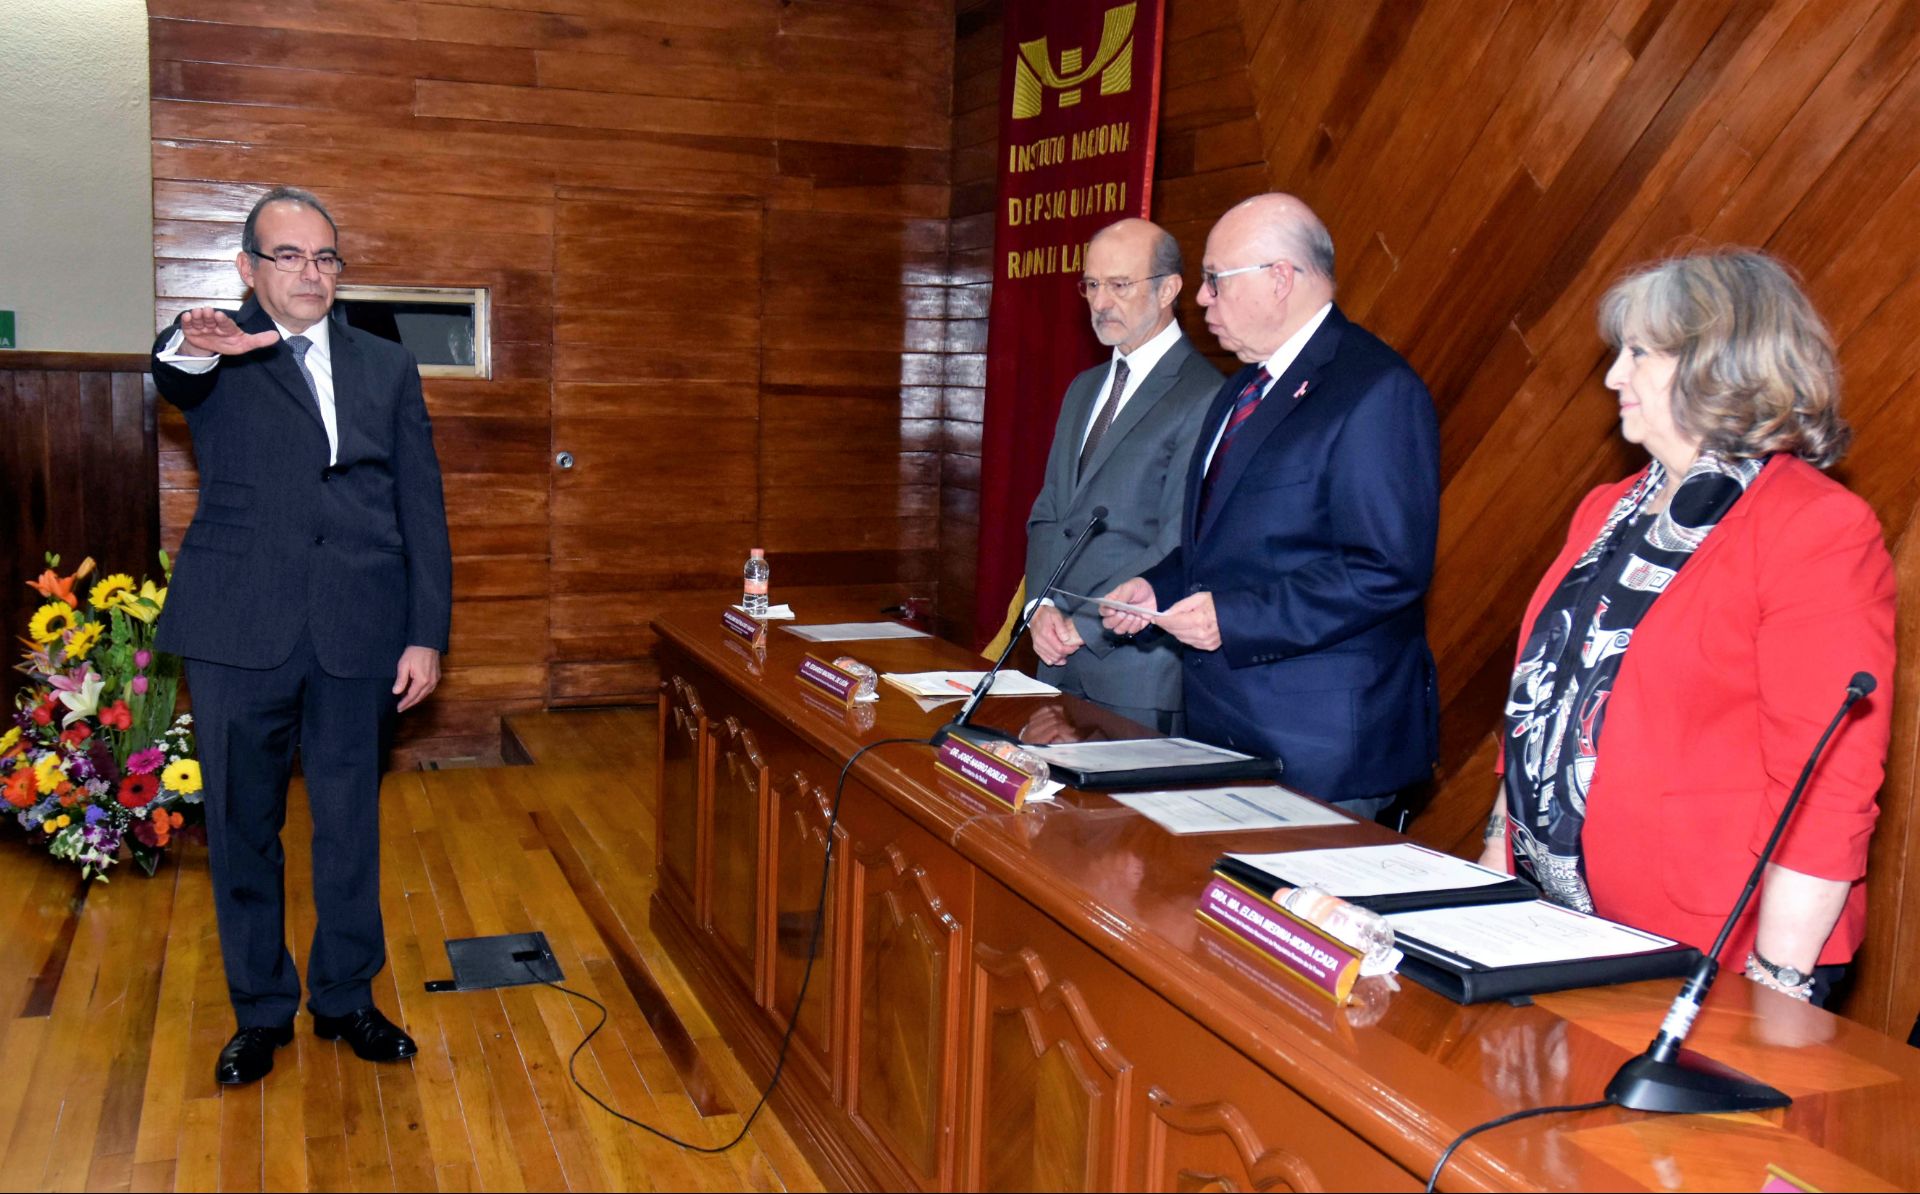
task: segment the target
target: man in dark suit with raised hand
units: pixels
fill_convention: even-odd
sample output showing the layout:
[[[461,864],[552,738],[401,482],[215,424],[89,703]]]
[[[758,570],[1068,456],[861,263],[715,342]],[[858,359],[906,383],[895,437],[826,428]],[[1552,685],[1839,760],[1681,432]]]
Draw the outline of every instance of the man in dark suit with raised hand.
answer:
[[[256,1081],[272,1069],[274,1049],[290,1041],[301,981],[284,941],[284,857],[280,836],[294,751],[300,752],[313,822],[312,863],[317,925],[307,965],[309,1005],[319,1037],[345,1040],[367,1060],[399,1060],[415,1054],[415,1043],[373,1006],[371,982],[385,963],[378,870],[380,765],[393,715],[422,701],[436,685],[450,625],[451,561],[440,476],[415,360],[404,347],[354,329],[332,314],[337,276],[343,268],[334,221],[314,195],[281,187],[262,196],[245,223],[236,267],[253,295],[235,316],[209,307],[188,311],[156,342],[155,385],[187,418],[200,475],[199,504],[178,556],[157,645],[184,657],[204,775],[210,862],[225,971],[238,1028],[216,1063],[216,1080],[227,1085]]]
[[[1029,520],[1026,571],[1028,597],[1042,600],[1033,618],[1033,641],[1047,681],[1165,733],[1176,729],[1182,702],[1178,644],[1163,634],[1124,639],[1103,629],[1096,605],[1039,591],[1098,506],[1108,510],[1103,531],[1091,539],[1062,579],[1061,587],[1074,594],[1098,594],[1167,554],[1179,541],[1186,468],[1206,409],[1222,380],[1218,371],[1195,351],[1174,320],[1174,306],[1183,284],[1183,260],[1177,241],[1157,224],[1129,218],[1103,228],[1088,244],[1081,284],[1096,339],[1112,348],[1111,358],[1077,376],[1066,390],[1042,484]]]
[[[1208,236],[1200,302],[1218,342],[1248,364],[1218,392],[1208,414],[1187,477],[1187,505],[1180,545],[1162,561],[1111,591],[1116,600],[1163,611],[1152,621],[1187,645],[1184,686],[1189,733],[1212,743],[1284,760],[1287,782],[1363,817],[1375,817],[1404,790],[1428,780],[1437,751],[1436,673],[1425,637],[1424,598],[1433,570],[1439,506],[1438,425],[1426,386],[1398,354],[1334,306],[1334,248],[1324,225],[1300,199],[1271,193],[1244,201],[1222,217]],[[1108,610],[1103,621],[1116,632],[1139,632],[1150,623],[1140,615]]]

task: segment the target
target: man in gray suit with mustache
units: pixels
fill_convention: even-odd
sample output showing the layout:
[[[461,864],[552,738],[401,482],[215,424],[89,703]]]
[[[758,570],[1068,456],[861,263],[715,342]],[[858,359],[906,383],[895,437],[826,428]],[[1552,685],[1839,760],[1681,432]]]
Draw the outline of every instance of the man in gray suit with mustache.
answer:
[[[1108,509],[1104,531],[1092,537],[1059,586],[1072,594],[1103,594],[1141,565],[1157,562],[1179,542],[1186,472],[1207,407],[1221,384],[1221,374],[1195,351],[1174,320],[1174,304],[1183,286],[1181,249],[1169,233],[1147,220],[1127,219],[1104,228],[1089,241],[1080,285],[1097,339],[1114,350],[1110,359],[1074,378],[1065,395],[1040,493],[1028,522],[1027,597],[1042,600],[1032,624],[1043,679],[1154,729],[1172,733],[1180,728],[1181,681],[1178,643],[1155,631],[1125,639],[1103,629],[1097,606],[1039,590],[1098,505]]]

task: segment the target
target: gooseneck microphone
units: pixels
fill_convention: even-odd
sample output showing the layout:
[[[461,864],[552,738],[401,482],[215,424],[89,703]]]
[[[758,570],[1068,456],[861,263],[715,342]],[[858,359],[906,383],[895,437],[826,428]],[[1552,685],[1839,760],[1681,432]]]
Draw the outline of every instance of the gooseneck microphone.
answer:
[[[1736,903],[1712,945],[1672,1003],[1657,1034],[1644,1053],[1623,1064],[1606,1089],[1607,1102],[1635,1110],[1688,1113],[1716,1113],[1789,1106],[1792,1097],[1682,1046],[1717,974],[1719,954],[1748,905],[1830,738],[1856,702],[1873,692],[1878,684],[1871,674],[1859,671],[1852,676],[1842,705],[1814,747]]]
[[[1104,505],[1093,508],[1090,517],[1056,567],[1039,594],[1031,596],[1016,622],[1000,655],[975,686],[954,718],[934,733],[933,742],[936,747],[944,743],[951,734],[964,727],[972,737],[1006,741],[1018,741],[1018,735],[994,727],[971,725],[971,718],[1016,645],[1029,628],[1033,611],[1037,610],[1039,601],[1053,592],[1067,569],[1077,557],[1089,539],[1103,529],[1108,510]]]

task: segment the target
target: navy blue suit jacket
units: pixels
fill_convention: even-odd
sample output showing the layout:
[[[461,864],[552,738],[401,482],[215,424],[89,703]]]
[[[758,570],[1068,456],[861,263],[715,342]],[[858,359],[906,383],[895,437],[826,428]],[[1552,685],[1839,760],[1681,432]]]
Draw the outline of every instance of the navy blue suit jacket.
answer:
[[[182,656],[242,668],[269,668],[287,660],[303,630],[310,629],[318,661],[330,675],[391,678],[403,649],[410,644],[446,650],[450,625],[451,559],[440,473],[416,363],[408,349],[329,317],[339,445],[336,463],[330,466],[328,439],[316,404],[285,341],[244,355],[224,358],[207,374],[191,374],[156,359],[175,330],[161,332],[152,371],[159,393],[186,414],[201,480],[198,506],[178,556],[157,639],[160,648]],[[234,318],[248,332],[273,330],[271,318],[251,298]]]
[[[1399,354],[1334,308],[1235,437],[1204,513],[1198,507],[1208,450],[1254,365],[1229,378],[1213,401],[1188,471],[1186,511],[1180,547],[1145,574],[1162,609],[1196,591],[1212,592],[1223,645],[1213,652],[1185,651],[1183,687],[1189,734],[1202,740],[1284,760],[1284,781],[1324,800],[1359,799],[1386,794],[1428,778],[1438,749],[1435,668],[1425,637],[1424,600],[1434,565],[1439,503],[1438,424],[1427,388]]]

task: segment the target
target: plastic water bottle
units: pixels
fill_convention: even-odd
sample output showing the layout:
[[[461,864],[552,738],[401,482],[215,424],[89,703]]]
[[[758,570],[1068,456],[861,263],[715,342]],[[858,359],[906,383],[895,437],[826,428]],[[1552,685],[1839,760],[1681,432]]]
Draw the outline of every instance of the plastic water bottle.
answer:
[[[877,690],[878,674],[872,667],[850,656],[840,656],[833,661],[835,667],[859,678],[854,694],[862,700],[871,697]]]
[[[743,570],[744,580],[744,590],[742,609],[751,616],[764,618],[769,608],[769,589],[770,567],[761,548],[753,548]]]
[[[1340,899],[1318,888],[1308,886],[1290,889],[1277,901],[1288,911],[1325,931],[1362,954],[1365,961],[1380,967],[1391,959],[1394,948],[1394,930],[1380,914]]]
[[[1050,781],[1050,768],[1046,762],[1017,743],[991,740],[981,744],[983,749],[1030,777],[1035,788],[1044,785]]]

